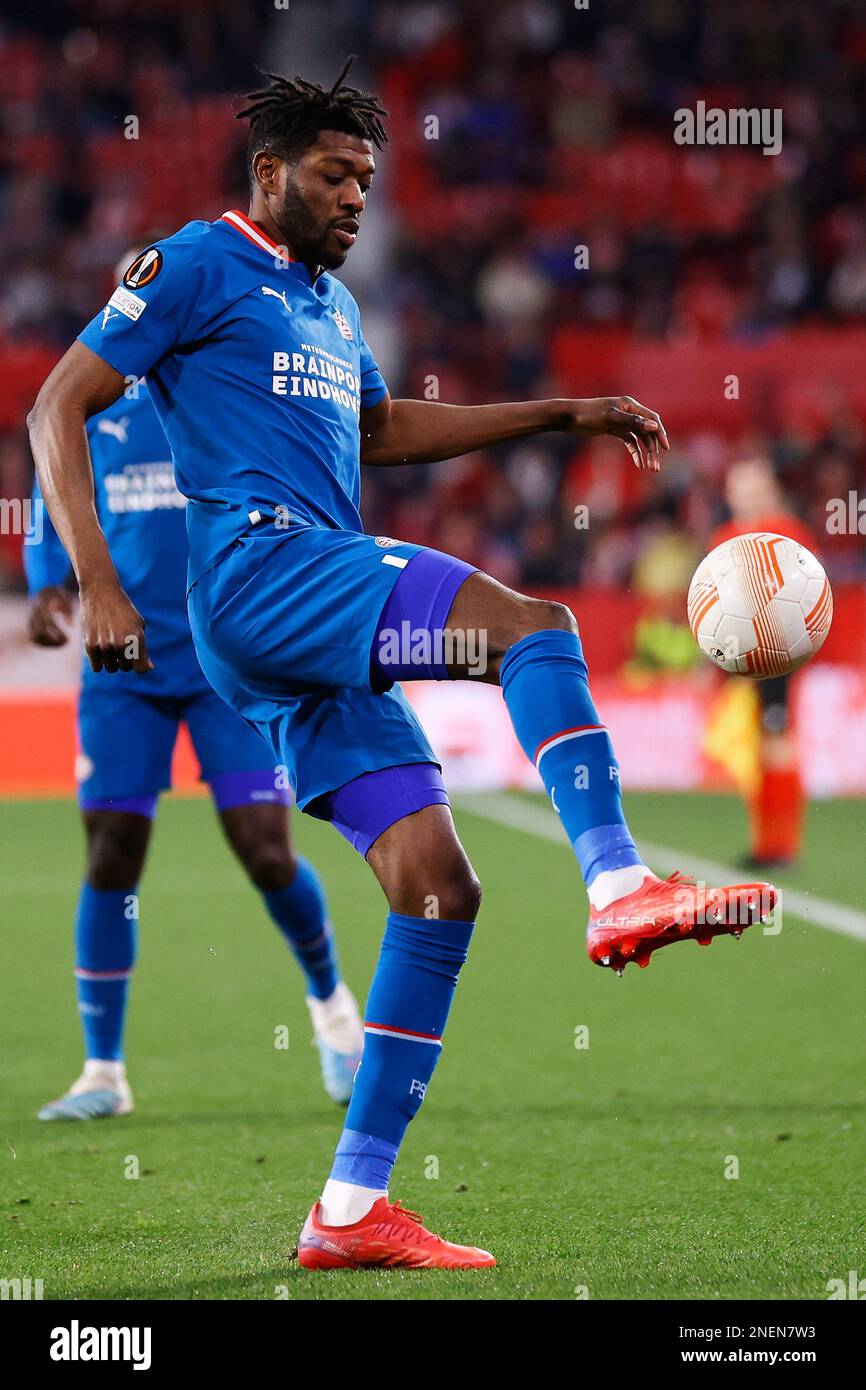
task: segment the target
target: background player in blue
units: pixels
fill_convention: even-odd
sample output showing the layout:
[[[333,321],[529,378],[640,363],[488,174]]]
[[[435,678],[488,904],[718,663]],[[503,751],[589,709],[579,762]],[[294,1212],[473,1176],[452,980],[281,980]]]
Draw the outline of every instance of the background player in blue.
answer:
[[[175,487],[170,452],[144,382],[135,381],[113,407],[88,421],[89,448],[94,470],[97,511],[110,542],[125,589],[148,615],[148,638],[155,666],[146,684],[129,674],[109,683],[84,664],[79,702],[79,799],[87,840],[87,866],[75,926],[75,979],[85,1046],[84,1071],[65,1096],[42,1107],[40,1119],[86,1119],[127,1113],[134,1107],[124,1065],[123,1037],[129,983],[135,959],[138,910],[137,892],[160,790],[170,785],[171,759],[180,721],[188,726],[204,779],[209,783],[225,835],[303,969],[325,1088],[335,1101],[347,1103],[364,1038],[352,993],[341,979],[322,887],[312,865],[293,853],[288,835],[288,793],[280,787],[269,746],[208,686],[195,655],[185,607],[186,537],[185,500]],[[31,638],[40,645],[58,646],[66,643],[72,598],[65,585],[70,562],[47,516],[40,545],[27,547]]]
[[[188,606],[197,652],[212,685],[267,737],[290,771],[300,807],[331,822],[363,852],[387,896],[390,912],[366,1011],[364,1054],[330,1176],[302,1231],[298,1260],[308,1268],[383,1265],[475,1268],[495,1263],[485,1250],[446,1243],[388,1198],[388,1179],[406,1129],[426,1094],[479,905],[480,887],[457,837],[435,755],[394,681],[404,677],[450,679],[472,675],[458,641],[446,648],[444,634],[484,636],[486,662],[474,667],[477,678],[500,684],[518,738],[540,772],[586,879],[590,901],[589,950],[594,961],[617,968],[675,940],[738,930],[773,901],[745,885],[717,891],[712,920],[704,917],[702,889],[678,878],[662,882],[643,864],[624,820],[614,751],[593,704],[575,619],[567,608],[512,592],[464,562],[412,544],[364,535],[358,510],[361,462],[381,466],[430,462],[545,429],[622,438],[638,466],[658,469],[667,440],[659,417],[627,397],[457,407],[426,401],[392,400],[363,336],[357,305],[332,275],[356,240],[384,131],[376,98],[344,86],[345,69],[331,89],[276,76],[241,115],[249,118],[250,211],[188,225],[134,262],[106,306],[50,375],[30,416],[31,437],[46,500],[76,567],[82,592],[84,642],[94,670],[149,670],[141,617],[123,592],[90,502],[85,420],[119,395],[126,376],[146,372],[188,505],[190,558]],[[543,961],[543,916],[532,929]]]

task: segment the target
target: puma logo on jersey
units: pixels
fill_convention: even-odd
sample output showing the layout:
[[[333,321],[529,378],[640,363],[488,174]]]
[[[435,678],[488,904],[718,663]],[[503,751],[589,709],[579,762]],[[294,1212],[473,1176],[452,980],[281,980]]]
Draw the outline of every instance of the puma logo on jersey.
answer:
[[[287,301],[285,292],[280,292],[268,286],[261,286],[261,292],[266,296],[271,296],[282,300],[284,306],[287,313],[292,313],[291,308]]]
[[[97,421],[97,432],[107,434],[117,439],[119,443],[124,444],[128,443],[128,433],[129,417],[125,416],[116,421],[104,418]]]

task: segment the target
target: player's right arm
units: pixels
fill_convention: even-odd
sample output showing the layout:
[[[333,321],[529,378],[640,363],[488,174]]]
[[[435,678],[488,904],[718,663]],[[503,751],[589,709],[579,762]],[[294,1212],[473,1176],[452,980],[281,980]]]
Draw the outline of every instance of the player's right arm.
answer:
[[[96,513],[93,476],[85,428],[87,419],[111,405],[125,389],[126,378],[80,341],[76,341],[48,376],[27,419],[38,480],[46,506],[78,580],[83,643],[93,670],[134,670],[141,673],[153,668],[147,653],[143,619],[122,589]]]
[[[178,345],[201,331],[200,301],[208,302],[203,287],[205,265],[209,263],[201,238],[209,234],[208,223],[191,223],[173,236],[148,248],[132,262],[103,310],[91,320],[45,382],[28,419],[37,474],[48,510],[78,578],[83,639],[93,670],[152,670],[144,636],[144,622],[120,585],[96,512],[92,471],[85,430],[86,420],[115,402],[127,386],[142,377]]]

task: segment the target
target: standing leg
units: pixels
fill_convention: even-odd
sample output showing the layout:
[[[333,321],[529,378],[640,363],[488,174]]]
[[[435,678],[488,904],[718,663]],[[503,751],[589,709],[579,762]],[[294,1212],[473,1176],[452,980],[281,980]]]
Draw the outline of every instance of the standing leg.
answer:
[[[87,809],[83,813],[87,844],[87,873],[80,893],[75,929],[75,971],[78,1005],[85,1045],[85,1063],[82,1075],[62,1098],[43,1107],[38,1118],[45,1120],[98,1118],[127,1113],[134,1107],[126,1076],[123,1044],[129,984],[135,960],[138,911],[137,886],[143,869],[150,835],[155,798],[142,798],[138,811]]]
[[[332,1174],[322,1198],[325,1224],[349,1224],[364,1216],[378,1196],[386,1195],[389,1175],[407,1127],[420,1106],[441,1051],[443,1031],[480,902],[480,887],[456,835],[448,807],[432,806],[392,824],[369,850],[368,860],[386,896],[390,910],[379,959],[366,1008],[364,1053]]]
[[[364,1050],[343,1132],[321,1201],[310,1214],[299,1243],[299,1263],[308,1268],[385,1264],[414,1267],[472,1268],[496,1263],[486,1251],[451,1244],[428,1232],[416,1218],[388,1200],[389,1178],[407,1127],[421,1106],[441,1051],[442,1039],[460,969],[465,960],[480,901],[480,887],[455,831],[448,806],[430,805],[395,822],[379,836],[366,856],[385,893],[390,911],[366,1010]]]

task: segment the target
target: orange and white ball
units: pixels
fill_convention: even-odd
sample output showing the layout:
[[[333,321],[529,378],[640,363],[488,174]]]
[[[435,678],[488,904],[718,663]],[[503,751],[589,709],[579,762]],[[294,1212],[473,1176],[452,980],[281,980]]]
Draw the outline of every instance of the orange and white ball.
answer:
[[[831,625],[833,613],[832,592],[822,565],[807,548],[787,537],[766,531],[737,536],[716,547],[697,567],[689,589],[687,607],[689,625],[700,648],[715,665],[729,673],[761,678],[787,675],[808,661],[823,645]]]

